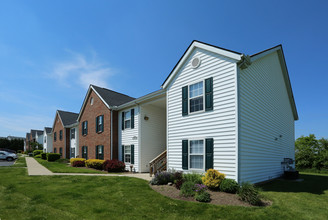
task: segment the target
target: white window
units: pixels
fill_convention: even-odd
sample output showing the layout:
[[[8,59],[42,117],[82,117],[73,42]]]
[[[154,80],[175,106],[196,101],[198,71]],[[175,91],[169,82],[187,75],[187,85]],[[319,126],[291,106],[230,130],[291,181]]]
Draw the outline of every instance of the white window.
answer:
[[[190,140],[189,143],[189,162],[190,160],[189,167],[191,169],[204,169],[204,140]]]
[[[71,131],[71,139],[75,139],[75,128],[72,128]]]
[[[94,101],[93,97],[91,97],[90,102],[91,105],[93,105],[93,101]]]
[[[124,145],[124,162],[127,163],[131,163],[131,147],[130,145],[126,145],[125,147]]]
[[[124,115],[125,116],[124,119],[124,128],[130,128],[131,126],[131,111],[126,111]]]
[[[204,110],[204,92],[203,81],[196,83],[189,86],[189,111],[190,113]]]

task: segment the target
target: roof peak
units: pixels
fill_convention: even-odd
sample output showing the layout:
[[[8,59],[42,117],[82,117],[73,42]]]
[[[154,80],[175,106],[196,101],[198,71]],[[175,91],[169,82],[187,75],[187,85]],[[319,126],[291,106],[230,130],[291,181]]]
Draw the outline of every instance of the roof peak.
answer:
[[[115,91],[107,88],[101,87],[96,85],[90,84],[90,86],[100,88],[98,89],[102,89],[112,92],[117,93],[117,94],[126,96],[132,98],[135,98],[128,95]]]

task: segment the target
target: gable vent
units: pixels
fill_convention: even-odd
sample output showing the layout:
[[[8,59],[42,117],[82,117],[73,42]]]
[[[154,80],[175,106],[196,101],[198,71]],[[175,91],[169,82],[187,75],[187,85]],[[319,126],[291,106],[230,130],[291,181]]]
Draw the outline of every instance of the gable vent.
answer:
[[[191,64],[192,68],[196,68],[199,67],[200,63],[201,63],[201,59],[199,57],[195,57],[191,60]]]

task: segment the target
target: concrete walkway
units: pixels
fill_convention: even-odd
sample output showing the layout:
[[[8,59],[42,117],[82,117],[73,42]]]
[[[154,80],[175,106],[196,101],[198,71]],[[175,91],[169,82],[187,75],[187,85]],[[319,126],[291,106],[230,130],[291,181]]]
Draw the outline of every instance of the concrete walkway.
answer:
[[[26,157],[27,168],[28,170],[28,175],[33,176],[52,175],[72,176],[118,176],[125,177],[123,176],[130,177],[131,177],[143,179],[149,181],[151,180],[151,178],[148,173],[144,173],[126,174],[97,174],[77,173],[54,173],[49,170],[36,161],[34,158],[30,157]]]

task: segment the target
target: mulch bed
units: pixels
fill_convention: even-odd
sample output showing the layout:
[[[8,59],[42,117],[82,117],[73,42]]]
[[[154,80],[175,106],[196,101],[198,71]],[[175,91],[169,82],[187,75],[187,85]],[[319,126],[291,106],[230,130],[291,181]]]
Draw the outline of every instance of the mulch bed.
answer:
[[[240,200],[239,199],[238,195],[223,192],[211,191],[207,191],[210,193],[211,197],[211,202],[209,202],[209,204],[222,205],[243,206],[247,207],[251,207],[253,206],[248,203],[244,202]],[[180,195],[180,190],[176,189],[174,186],[164,185],[150,185],[151,188],[157,192],[163,195],[173,199],[188,201],[198,202],[192,197],[185,197]],[[266,206],[271,205],[271,201],[263,201],[263,206]]]

